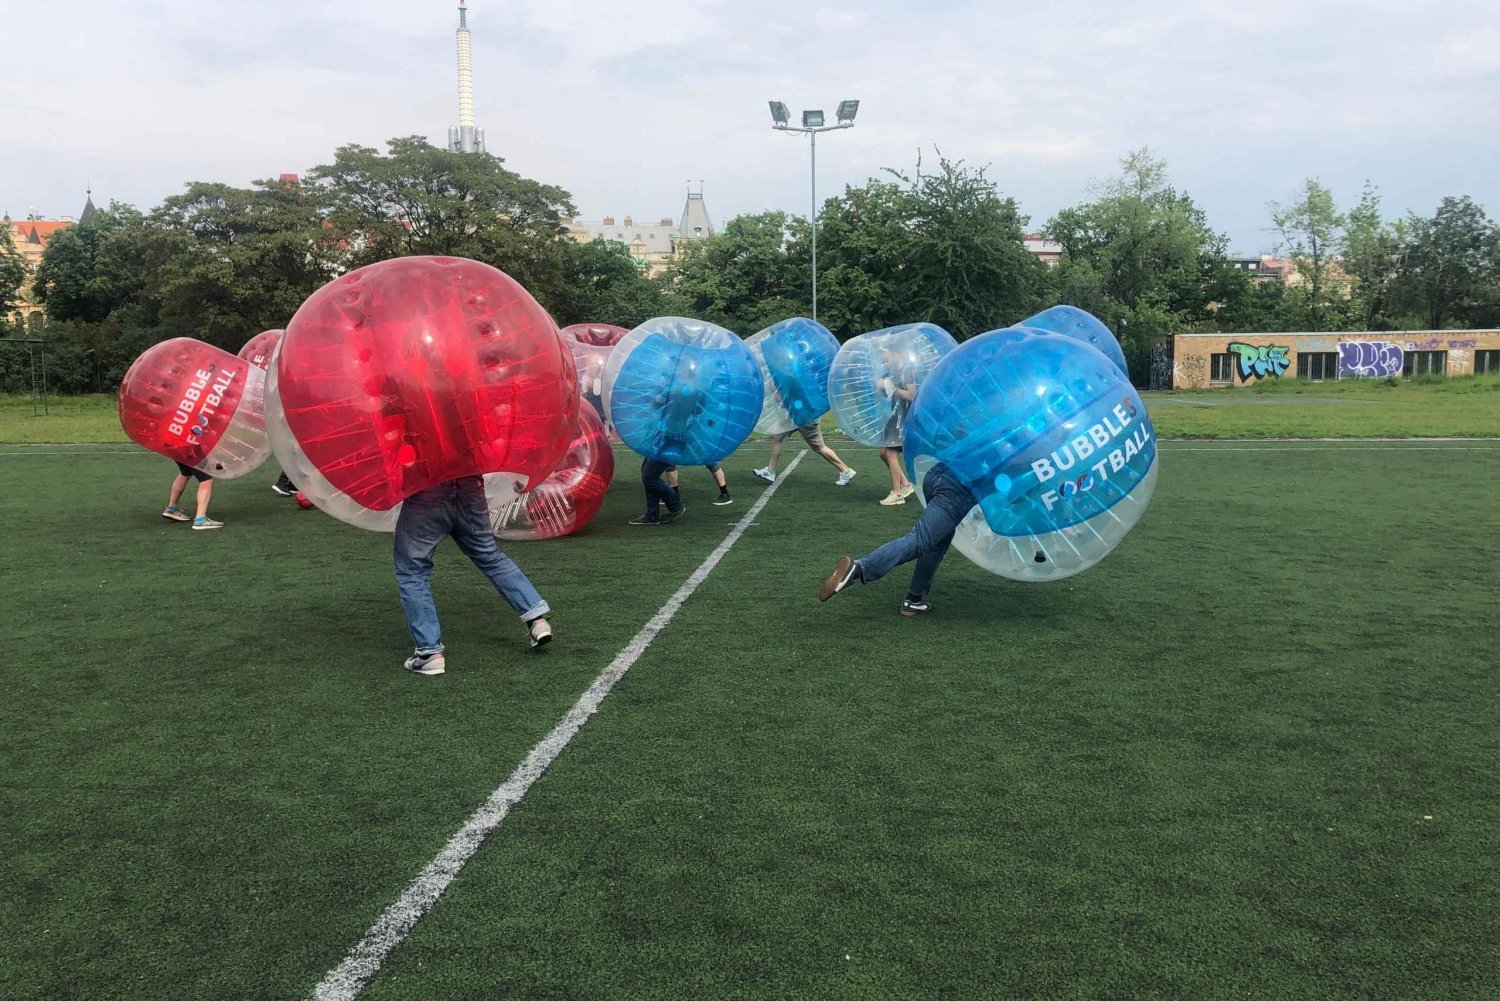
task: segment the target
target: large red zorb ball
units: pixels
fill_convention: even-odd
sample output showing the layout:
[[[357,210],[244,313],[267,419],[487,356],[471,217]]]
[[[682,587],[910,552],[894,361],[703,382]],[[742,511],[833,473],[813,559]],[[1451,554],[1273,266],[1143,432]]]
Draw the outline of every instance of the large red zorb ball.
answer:
[[[264,371],[268,368],[275,347],[284,332],[282,329],[270,329],[262,332],[252,337],[238,352],[238,356]]]
[[[614,453],[603,423],[591,407],[582,407],[578,416],[578,431],[560,465],[544,481],[528,492],[521,492],[522,484],[514,477],[501,473],[485,476],[485,488],[494,535],[506,540],[535,540],[569,535],[586,526],[602,505],[615,469]]]
[[[221,479],[232,479],[254,470],[270,453],[264,414],[265,373],[239,357],[192,338],[177,338],[154,345],[137,358],[122,379],[118,401],[121,424],[129,438],[145,448]]]
[[[388,518],[363,519],[361,511],[389,516],[408,495],[459,477],[507,471],[533,486],[547,476],[567,452],[576,424],[579,404],[573,360],[549,315],[522,286],[498,269],[464,258],[419,256],[381,262],[346,274],[319,289],[296,311],[276,351],[272,380],[285,436],[273,426],[278,457],[285,470],[311,465],[335,495],[332,500],[296,481],[320,507],[351,523],[383,528]]]

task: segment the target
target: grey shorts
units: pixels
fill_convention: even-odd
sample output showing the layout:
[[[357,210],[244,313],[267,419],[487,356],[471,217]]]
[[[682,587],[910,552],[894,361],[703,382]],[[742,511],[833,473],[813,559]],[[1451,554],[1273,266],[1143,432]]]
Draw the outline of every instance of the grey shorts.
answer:
[[[809,447],[816,449],[826,447],[819,422],[813,422],[799,426],[795,429],[802,437]],[[772,436],[774,441],[781,442],[791,436],[791,431]]]

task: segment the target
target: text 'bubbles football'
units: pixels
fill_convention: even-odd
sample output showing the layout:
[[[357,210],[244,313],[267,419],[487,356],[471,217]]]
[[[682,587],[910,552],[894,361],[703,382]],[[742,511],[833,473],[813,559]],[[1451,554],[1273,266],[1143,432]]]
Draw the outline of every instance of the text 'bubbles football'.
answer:
[[[906,429],[905,462],[914,482],[935,462],[943,462],[979,501],[955,533],[954,545],[978,565],[1003,576],[1025,581],[1057,580],[1096,564],[1121,541],[1148,506],[1157,477],[1156,436],[1143,401],[1121,370],[1106,356],[1081,339],[1016,326],[974,337],[946,356],[931,372],[918,394]]]
[[[263,463],[270,453],[264,414],[265,373],[247,361],[218,348],[190,338],[176,338],[154,345],[141,354],[126,373],[119,389],[118,406],[122,427],[131,440],[150,450],[221,479],[232,479],[252,471]]]

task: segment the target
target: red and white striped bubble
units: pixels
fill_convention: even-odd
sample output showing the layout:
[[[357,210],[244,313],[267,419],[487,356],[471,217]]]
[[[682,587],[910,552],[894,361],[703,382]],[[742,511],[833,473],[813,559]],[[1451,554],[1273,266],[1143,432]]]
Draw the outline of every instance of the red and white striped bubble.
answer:
[[[266,460],[271,450],[265,423],[265,373],[247,361],[211,345],[189,338],[176,338],[151,346],[134,361],[121,383],[118,401],[120,421],[128,437],[143,447],[221,479],[232,479],[253,471]]]
[[[485,476],[485,488],[494,535],[504,540],[533,540],[559,537],[575,533],[587,525],[602,505],[615,469],[614,454],[602,420],[588,406],[579,410],[578,432],[562,462],[544,481],[528,492],[521,492],[522,481],[504,472]]]

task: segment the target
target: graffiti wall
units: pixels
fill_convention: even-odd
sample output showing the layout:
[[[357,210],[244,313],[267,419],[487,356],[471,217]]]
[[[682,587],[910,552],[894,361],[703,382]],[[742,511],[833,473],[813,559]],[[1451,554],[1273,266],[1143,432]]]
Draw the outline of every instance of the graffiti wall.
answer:
[[[1386,377],[1401,374],[1405,353],[1400,345],[1387,341],[1345,341],[1338,344],[1339,360],[1338,374],[1340,378]]]
[[[1400,377],[1409,351],[1446,351],[1445,370],[1448,376],[1472,374],[1475,350],[1500,350],[1500,330],[1253,334],[1177,334],[1165,341],[1171,346],[1171,386],[1177,390],[1237,386],[1296,376],[1299,355],[1304,353],[1337,354],[1336,370],[1328,357],[1312,370],[1337,372],[1338,378],[1367,378]],[[1157,383],[1155,372],[1162,363],[1152,354],[1153,386]]]

